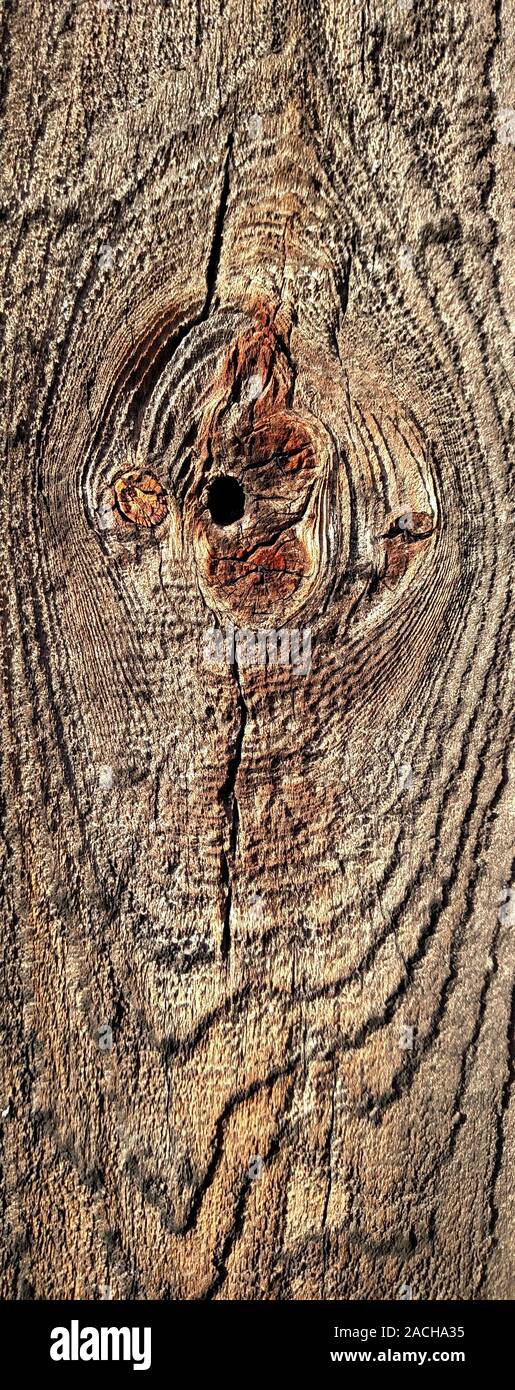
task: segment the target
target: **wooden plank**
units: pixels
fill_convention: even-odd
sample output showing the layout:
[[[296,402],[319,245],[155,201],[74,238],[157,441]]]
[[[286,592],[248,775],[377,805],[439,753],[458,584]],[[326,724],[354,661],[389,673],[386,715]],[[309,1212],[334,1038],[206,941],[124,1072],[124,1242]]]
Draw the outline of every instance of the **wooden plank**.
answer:
[[[298,5],[81,0],[4,0],[1,191],[3,259],[3,867],[2,1296],[9,1298],[399,1299],[507,1299],[513,1295],[513,927],[515,919],[511,762],[513,573],[509,239],[515,132],[511,4],[336,0]]]

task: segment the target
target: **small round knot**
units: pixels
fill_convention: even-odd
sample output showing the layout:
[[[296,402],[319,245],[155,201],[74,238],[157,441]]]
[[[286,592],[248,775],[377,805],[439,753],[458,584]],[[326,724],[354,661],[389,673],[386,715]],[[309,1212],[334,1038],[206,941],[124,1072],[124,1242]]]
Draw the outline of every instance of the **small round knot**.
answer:
[[[131,470],[119,476],[114,483],[114,489],[117,508],[124,518],[136,525],[146,527],[156,527],[167,514],[168,506],[164,489],[156,477],[147,471]]]

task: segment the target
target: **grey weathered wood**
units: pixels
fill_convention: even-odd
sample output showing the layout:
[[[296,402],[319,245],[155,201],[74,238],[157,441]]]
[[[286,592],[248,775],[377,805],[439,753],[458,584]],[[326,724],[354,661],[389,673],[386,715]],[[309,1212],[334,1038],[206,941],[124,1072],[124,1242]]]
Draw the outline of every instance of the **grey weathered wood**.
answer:
[[[513,803],[510,799],[512,582],[510,290],[507,274],[515,119],[509,94],[511,5],[455,3],[190,4],[10,1],[3,3],[2,169],[3,317],[4,860],[2,1158],[5,1231],[1,1283],[3,1297],[113,1297],[370,1298],[490,1299],[511,1297],[509,1160],[513,1155]],[[207,628],[310,628],[312,671],[209,664]],[[244,485],[245,514],[226,530],[209,517],[207,481],[229,471]]]

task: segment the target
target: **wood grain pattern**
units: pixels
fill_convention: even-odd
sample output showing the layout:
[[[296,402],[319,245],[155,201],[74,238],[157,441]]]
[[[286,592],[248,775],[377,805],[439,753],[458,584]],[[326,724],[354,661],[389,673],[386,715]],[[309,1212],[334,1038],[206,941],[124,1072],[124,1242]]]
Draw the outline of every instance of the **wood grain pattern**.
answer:
[[[513,5],[489,0],[436,5],[427,0],[297,0],[288,8],[273,1],[4,0],[1,165],[3,452],[3,863],[2,1296],[167,1299],[508,1299],[513,1295],[513,799],[510,769],[513,702],[512,360],[513,284],[508,275],[514,152],[510,131]],[[310,634],[310,670],[279,660],[206,660],[207,634],[235,631]]]

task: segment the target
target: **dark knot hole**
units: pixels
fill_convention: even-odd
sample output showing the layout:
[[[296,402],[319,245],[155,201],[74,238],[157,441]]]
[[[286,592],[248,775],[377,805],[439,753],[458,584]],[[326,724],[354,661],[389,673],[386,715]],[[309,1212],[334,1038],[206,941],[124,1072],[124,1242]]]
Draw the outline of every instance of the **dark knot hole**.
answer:
[[[219,526],[223,527],[238,521],[244,515],[245,501],[244,489],[237,478],[231,475],[219,475],[212,480],[208,492],[208,507],[213,521]]]

